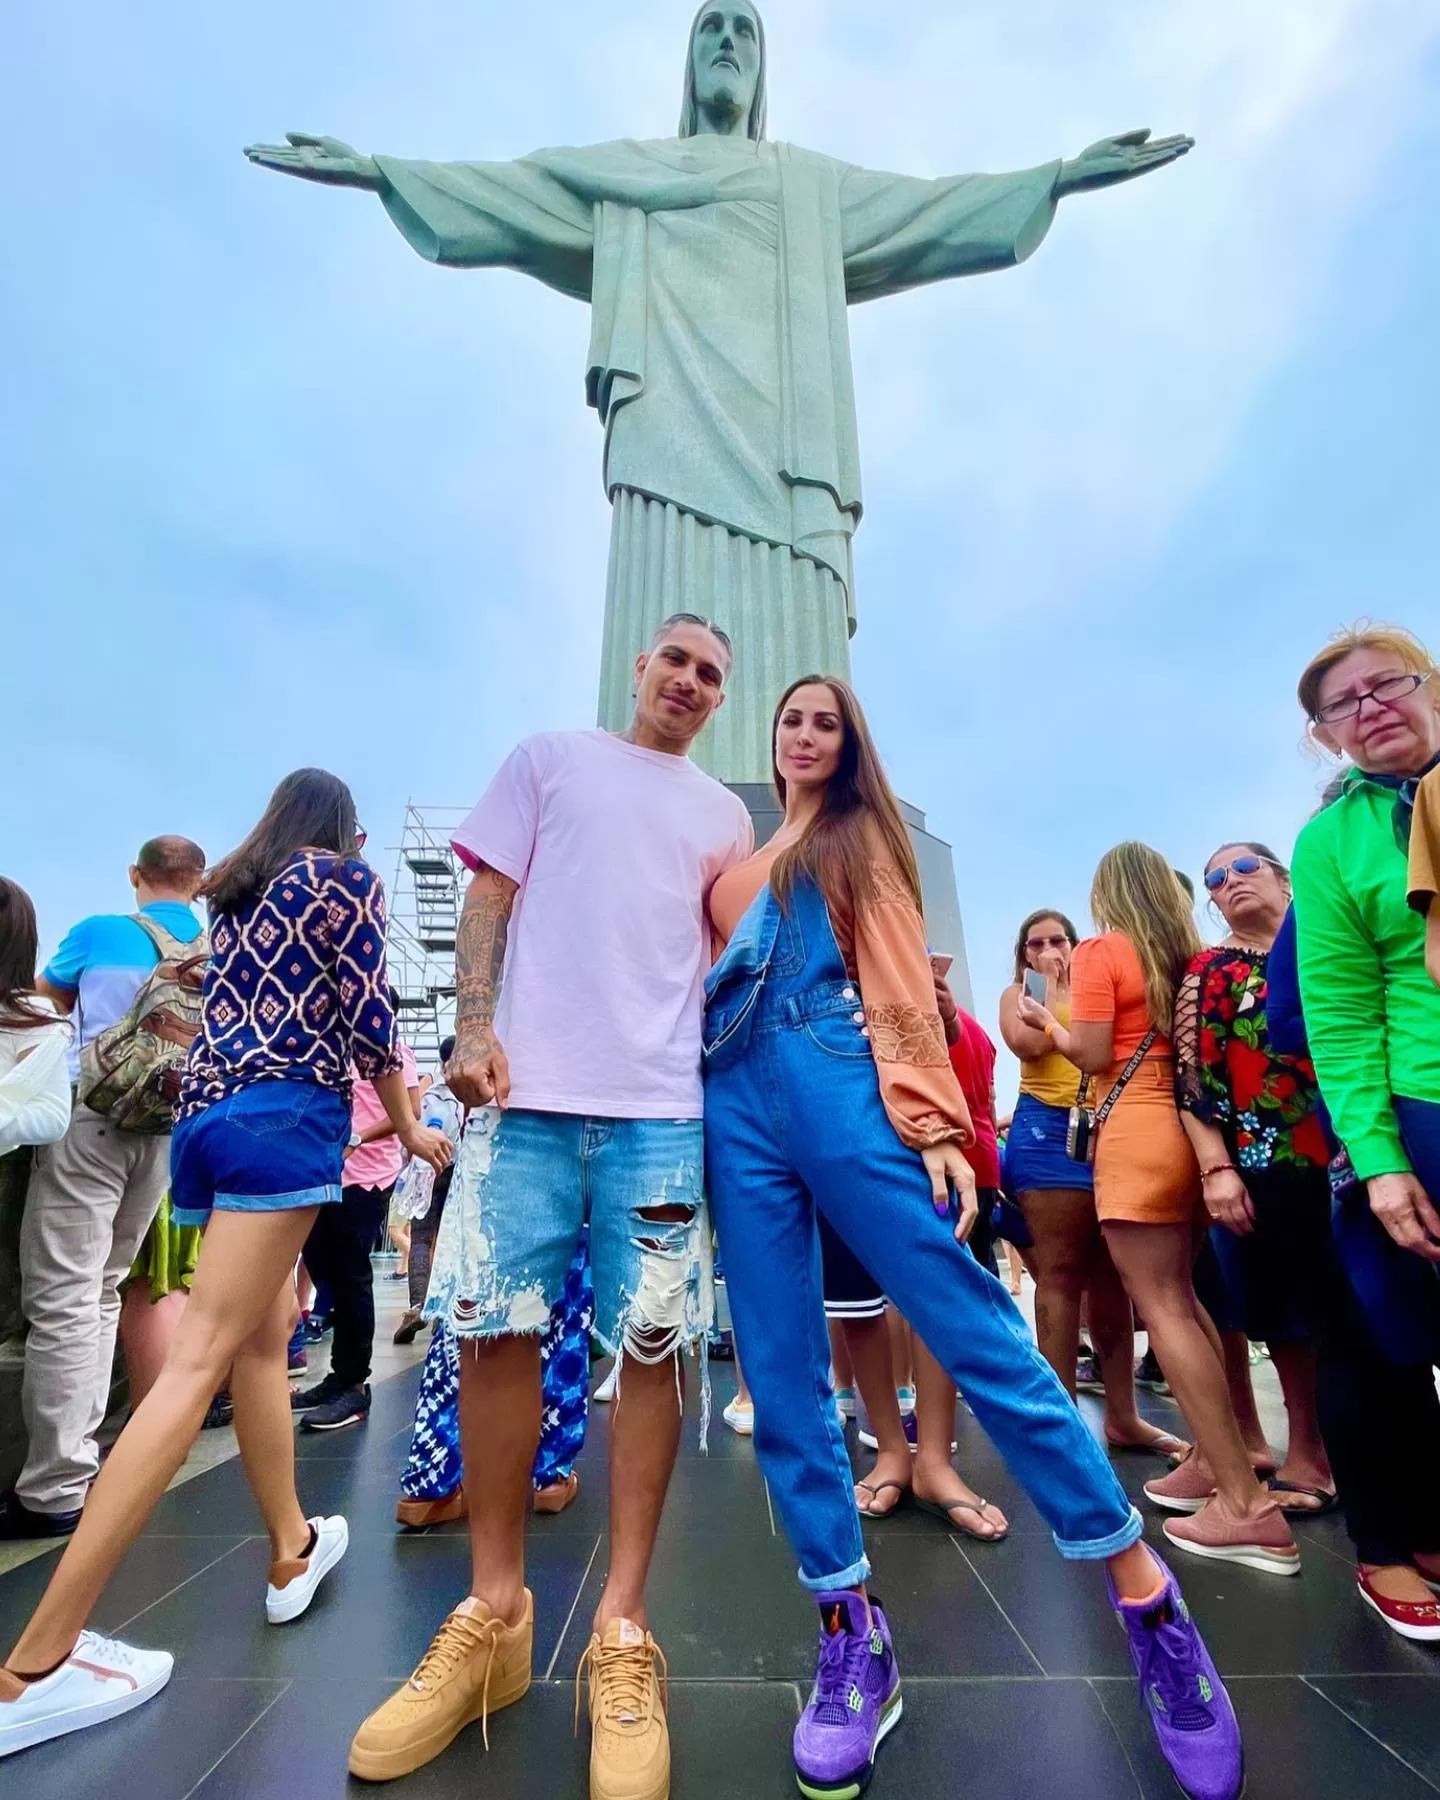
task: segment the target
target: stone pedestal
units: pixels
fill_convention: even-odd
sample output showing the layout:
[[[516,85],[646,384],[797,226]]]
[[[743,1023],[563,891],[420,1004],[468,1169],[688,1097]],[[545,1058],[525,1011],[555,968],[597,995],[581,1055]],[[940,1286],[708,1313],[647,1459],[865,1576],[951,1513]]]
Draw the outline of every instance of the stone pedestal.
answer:
[[[974,1009],[951,846],[928,832],[924,812],[902,800],[901,807],[916,856],[921,879],[928,938],[933,952],[951,954],[955,960],[947,978],[958,1003],[972,1013]],[[754,824],[757,846],[766,842],[780,824],[782,816],[773,790],[767,783],[726,783],[745,804]]]

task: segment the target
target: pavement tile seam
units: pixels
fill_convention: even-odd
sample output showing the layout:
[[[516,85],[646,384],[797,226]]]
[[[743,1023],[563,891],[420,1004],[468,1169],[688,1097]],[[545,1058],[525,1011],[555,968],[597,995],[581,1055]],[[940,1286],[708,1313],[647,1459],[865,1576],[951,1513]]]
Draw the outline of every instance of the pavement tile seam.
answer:
[[[1381,1738],[1344,1706],[1339,1699],[1327,1692],[1312,1679],[1302,1676],[1301,1681],[1310,1691],[1314,1692],[1367,1738],[1376,1744],[1427,1787],[1434,1791],[1440,1792],[1435,1783],[1391,1745]]]
[[[1042,1676],[1049,1675],[1043,1663],[998,1599],[978,1567],[957,1538],[950,1536],[948,1540],[971,1571],[998,1612],[1020,1643]]]
[[[277,1685],[277,1690],[265,1705],[218,1757],[214,1761],[197,1782],[187,1791],[181,1800],[191,1800],[220,1768],[231,1754],[280,1701],[293,1685],[292,1680],[282,1679]]]
[[[252,1535],[242,1538],[184,1579],[121,1622],[117,1629],[117,1633],[125,1631],[154,1608],[172,1597],[183,1589],[255,1540]]]
[[[587,1564],[578,1584],[555,1647],[545,1672],[545,1680],[549,1680],[558,1661],[579,1604],[599,1552],[603,1539],[602,1535],[597,1534]]]

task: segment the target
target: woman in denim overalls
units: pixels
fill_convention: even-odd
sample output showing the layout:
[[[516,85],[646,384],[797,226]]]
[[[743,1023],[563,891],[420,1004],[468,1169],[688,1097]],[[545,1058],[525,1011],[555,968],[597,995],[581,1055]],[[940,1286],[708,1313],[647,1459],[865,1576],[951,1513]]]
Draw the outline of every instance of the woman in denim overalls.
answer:
[[[853,1496],[851,1470],[829,1383],[816,1214],[825,1213],[945,1367],[1052,1529],[1063,1557],[1105,1562],[1159,1742],[1184,1790],[1199,1800],[1234,1800],[1244,1780],[1238,1730],[1228,1698],[1168,1570],[1140,1541],[1141,1520],[1002,1287],[962,1246],[976,1216],[975,1184],[961,1148],[971,1128],[946,1056],[931,982],[913,853],[855,696],[844,681],[809,675],[786,691],[775,714],[774,773],[786,820],[767,849],[717,882],[710,905],[721,954],[708,980],[705,1037],[707,1178],[736,1329],[755,1403],[755,1442],[764,1476],[822,1616],[816,1685],[794,1733],[795,1769],[802,1793],[834,1800],[859,1794],[871,1775],[876,1747],[901,1715],[900,1683],[887,1617],[864,1587],[870,1573]]]

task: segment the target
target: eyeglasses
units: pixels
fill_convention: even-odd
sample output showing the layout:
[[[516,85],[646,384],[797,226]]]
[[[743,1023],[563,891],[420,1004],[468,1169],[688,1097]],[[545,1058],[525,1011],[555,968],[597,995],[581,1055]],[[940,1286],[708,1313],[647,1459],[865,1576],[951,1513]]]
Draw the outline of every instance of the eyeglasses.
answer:
[[[1250,854],[1244,854],[1235,858],[1228,864],[1207,872],[1204,877],[1204,885],[1211,893],[1220,891],[1226,884],[1231,873],[1239,875],[1254,875],[1263,865],[1278,869],[1282,866],[1269,859]]]
[[[1055,936],[1030,937],[1025,940],[1025,949],[1036,952],[1049,948],[1059,948],[1067,946],[1070,941],[1064,934]]]
[[[1372,700],[1382,706],[1388,706],[1408,696],[1430,680],[1429,672],[1400,674],[1384,678],[1367,691],[1344,696],[1317,709],[1313,717],[1317,723],[1333,723],[1358,715],[1365,701]]]
[[[367,842],[368,834],[364,829],[357,829],[355,837],[356,847],[357,851],[362,850]]]

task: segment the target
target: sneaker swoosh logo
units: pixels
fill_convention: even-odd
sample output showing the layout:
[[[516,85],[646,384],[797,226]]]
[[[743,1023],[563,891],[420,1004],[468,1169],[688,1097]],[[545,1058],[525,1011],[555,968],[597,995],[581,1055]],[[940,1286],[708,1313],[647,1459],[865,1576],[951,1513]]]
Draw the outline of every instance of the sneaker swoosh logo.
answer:
[[[139,1684],[137,1679],[127,1672],[105,1667],[73,1656],[70,1660],[70,1666],[85,1670],[104,1680],[118,1680],[128,1682],[131,1691],[137,1691]]]

